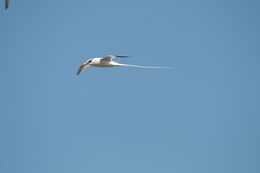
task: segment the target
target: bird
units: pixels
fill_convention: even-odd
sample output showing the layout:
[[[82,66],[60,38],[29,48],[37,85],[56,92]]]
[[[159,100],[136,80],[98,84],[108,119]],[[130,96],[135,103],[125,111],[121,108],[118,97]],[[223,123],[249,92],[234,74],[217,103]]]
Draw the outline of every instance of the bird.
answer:
[[[171,69],[168,67],[158,67],[144,66],[128,64],[121,64],[114,61],[113,60],[113,59],[118,58],[123,58],[134,57],[135,55],[128,56],[112,55],[108,55],[108,56],[101,58],[98,57],[90,59],[83,63],[79,68],[76,74],[77,75],[79,75],[85,68],[89,66],[102,67],[107,67],[124,66],[132,67],[143,68],[150,68],[157,69],[166,68]]]
[[[5,7],[6,11],[9,5],[9,0],[5,0]]]

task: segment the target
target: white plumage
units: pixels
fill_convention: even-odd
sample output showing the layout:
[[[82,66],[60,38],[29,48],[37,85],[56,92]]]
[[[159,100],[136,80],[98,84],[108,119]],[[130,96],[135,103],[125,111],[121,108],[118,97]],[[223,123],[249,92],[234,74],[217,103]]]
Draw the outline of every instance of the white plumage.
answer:
[[[115,58],[123,58],[132,57],[136,55],[128,56],[123,56],[113,55],[109,55],[103,58],[94,58],[90,59],[82,64],[78,70],[77,73],[78,76],[86,67],[90,66],[101,67],[108,67],[121,66],[125,66],[141,68],[155,68],[159,69],[164,68],[170,68],[168,67],[159,67],[143,66],[137,65],[125,64],[121,64],[114,61],[112,60]]]

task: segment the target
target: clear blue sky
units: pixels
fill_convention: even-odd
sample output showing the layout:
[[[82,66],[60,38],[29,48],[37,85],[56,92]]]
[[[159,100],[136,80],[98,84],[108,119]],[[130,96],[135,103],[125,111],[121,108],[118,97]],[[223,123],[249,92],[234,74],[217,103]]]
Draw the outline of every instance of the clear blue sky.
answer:
[[[86,1],[80,0],[10,1],[9,9],[4,11],[4,0],[0,1],[0,145],[0,173],[84,173],[88,172],[95,173],[191,173],[260,173],[260,67],[260,2],[256,0],[171,0],[145,1],[133,0],[129,1],[101,0]],[[124,55],[137,54],[135,58],[119,59],[120,63],[156,66],[168,66],[176,68],[172,70],[137,69],[128,67],[106,68],[89,67],[79,76],[74,75],[83,62],[92,57],[102,57],[110,54]]]

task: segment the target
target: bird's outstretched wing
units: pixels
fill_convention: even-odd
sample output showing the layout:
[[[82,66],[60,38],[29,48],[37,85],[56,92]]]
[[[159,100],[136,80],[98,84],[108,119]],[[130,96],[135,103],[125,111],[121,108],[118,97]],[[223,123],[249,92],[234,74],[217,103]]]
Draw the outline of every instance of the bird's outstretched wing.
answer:
[[[109,61],[111,61],[115,58],[123,58],[132,57],[136,55],[127,56],[113,55],[109,55],[105,57],[100,60]]]
[[[88,66],[90,66],[86,63],[83,63],[78,70],[76,75],[78,75]]]
[[[7,9],[9,5],[9,0],[5,0],[5,9]]]

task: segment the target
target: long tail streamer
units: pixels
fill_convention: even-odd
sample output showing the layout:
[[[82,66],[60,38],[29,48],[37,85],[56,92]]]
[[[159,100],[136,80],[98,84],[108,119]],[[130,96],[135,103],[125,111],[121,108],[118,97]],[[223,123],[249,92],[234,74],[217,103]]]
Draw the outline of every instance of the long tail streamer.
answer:
[[[160,67],[146,66],[135,65],[129,64],[120,64],[120,66],[125,66],[132,67],[143,68],[156,69],[171,69],[173,68],[167,67]]]

